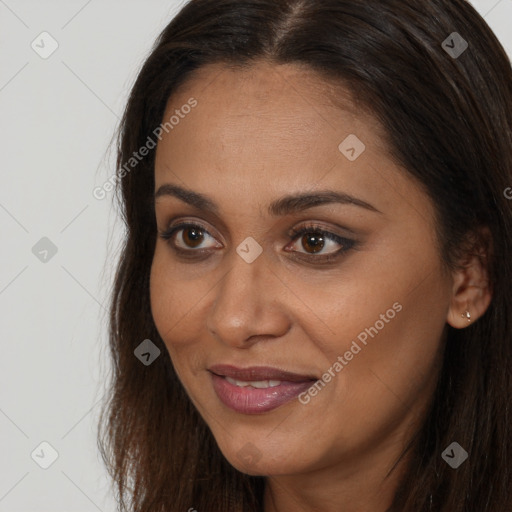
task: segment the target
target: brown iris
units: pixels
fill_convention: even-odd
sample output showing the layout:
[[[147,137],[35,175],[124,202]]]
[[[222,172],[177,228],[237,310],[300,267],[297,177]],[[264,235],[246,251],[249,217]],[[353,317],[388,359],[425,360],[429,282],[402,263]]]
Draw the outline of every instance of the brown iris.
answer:
[[[183,239],[185,243],[191,247],[195,247],[201,244],[203,240],[204,236],[204,232],[201,230],[193,227],[189,227],[183,231]]]
[[[306,249],[311,246],[311,252],[314,253],[318,252],[322,250],[325,244],[323,235],[311,233],[307,233],[303,235],[301,240],[304,248]]]

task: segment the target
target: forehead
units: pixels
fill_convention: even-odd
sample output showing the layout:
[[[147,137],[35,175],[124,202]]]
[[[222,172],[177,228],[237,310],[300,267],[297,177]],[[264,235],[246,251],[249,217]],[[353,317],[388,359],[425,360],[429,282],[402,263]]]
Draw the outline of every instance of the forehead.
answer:
[[[259,160],[275,164],[275,158],[294,160],[301,158],[318,159],[330,161],[339,157],[339,145],[347,136],[355,134],[376,150],[385,153],[387,148],[383,141],[381,127],[365,109],[355,103],[349,91],[341,85],[322,79],[314,72],[304,66],[294,65],[276,65],[263,60],[246,68],[233,68],[221,63],[208,65],[195,71],[170,97],[163,118],[163,122],[173,118],[179,122],[165,137],[156,155],[178,158],[188,147],[187,158],[203,157],[209,149],[209,156],[220,160],[224,155],[254,158],[252,151],[257,151]],[[186,106],[192,97],[196,104],[192,111]],[[176,116],[183,108],[188,113],[179,120]]]
[[[333,128],[339,123],[340,113],[351,123],[362,122],[370,126],[383,137],[384,132],[367,107],[355,98],[343,81],[324,78],[303,63],[277,64],[262,59],[243,67],[219,63],[209,64],[193,71],[170,97],[166,109],[166,114],[171,113],[178,109],[193,95],[198,100],[205,117],[213,109],[220,110],[224,117],[267,116],[263,121],[271,119],[300,117],[303,122],[309,120],[324,124],[324,129]]]
[[[430,208],[430,201],[406,171],[394,162],[389,153],[381,127],[371,115],[354,101],[347,89],[322,79],[303,67],[292,65],[271,65],[264,61],[245,69],[218,64],[198,69],[169,99],[162,123],[174,117],[172,129],[163,133],[157,148],[155,167],[155,191],[163,184],[172,183],[217,198],[225,213],[258,212],[258,208],[285,194],[325,189],[338,190],[372,204],[381,211],[421,209],[424,215]],[[342,151],[347,140],[353,145],[360,144],[364,151],[354,160],[350,160]],[[193,100],[195,108],[184,108]]]

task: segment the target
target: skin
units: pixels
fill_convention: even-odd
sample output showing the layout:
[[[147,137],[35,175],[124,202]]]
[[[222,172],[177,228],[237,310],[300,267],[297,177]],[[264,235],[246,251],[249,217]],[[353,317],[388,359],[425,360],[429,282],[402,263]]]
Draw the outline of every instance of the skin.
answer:
[[[191,400],[207,422],[223,454],[232,465],[246,473],[266,476],[265,511],[332,511],[385,512],[406,468],[407,457],[386,477],[411,435],[422,423],[437,380],[446,323],[460,329],[468,325],[463,312],[469,308],[473,322],[486,310],[490,299],[484,270],[477,260],[468,260],[463,269],[448,273],[440,260],[432,202],[412,179],[389,158],[380,126],[352,102],[347,91],[338,91],[334,102],[334,89],[306,69],[293,65],[276,65],[262,61],[245,70],[233,70],[214,64],[203,68],[169,99],[164,120],[194,96],[199,105],[158,142],[155,169],[155,191],[165,184],[178,185],[207,196],[218,205],[218,214],[198,209],[171,195],[163,195],[154,202],[159,233],[183,220],[199,223],[206,231],[197,244],[210,252],[199,258],[189,230],[178,231],[172,240],[157,238],[151,274],[151,304],[155,324],[166,345],[176,371]],[[215,394],[207,367],[224,362],[240,367],[269,366],[320,378],[350,347],[357,335],[374,324],[397,302],[403,307],[306,406],[295,400],[264,414],[244,415],[226,408]],[[326,204],[282,216],[271,216],[266,207],[281,196],[322,190],[343,192],[371,204],[378,212],[350,204]],[[313,223],[325,230],[357,242],[331,263],[319,264],[312,245],[288,235],[290,229]],[[355,161],[349,161],[337,147],[350,134],[356,134],[367,148]],[[235,250],[250,235],[264,251],[253,263],[247,263]],[[327,239],[319,254],[334,253],[344,246]],[[188,260],[174,252],[172,242],[193,254]]]

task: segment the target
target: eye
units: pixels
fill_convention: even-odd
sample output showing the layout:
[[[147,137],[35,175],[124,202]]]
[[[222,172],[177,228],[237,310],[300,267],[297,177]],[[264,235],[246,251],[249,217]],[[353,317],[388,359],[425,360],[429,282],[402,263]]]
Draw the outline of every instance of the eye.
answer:
[[[339,255],[354,247],[356,241],[345,238],[321,228],[316,225],[309,225],[290,231],[296,241],[292,248],[296,245],[304,249],[303,251],[294,249],[286,249],[287,251],[310,255],[318,254],[318,256],[311,258],[320,260],[323,255],[330,259]]]
[[[168,229],[167,231],[160,233],[160,237],[168,242],[172,247],[181,252],[185,251],[190,253],[190,250],[197,251],[204,249],[209,249],[221,247],[223,246],[217,243],[212,235],[203,227],[198,224],[190,223],[182,223]],[[210,245],[202,245],[210,239],[214,241],[214,243]]]

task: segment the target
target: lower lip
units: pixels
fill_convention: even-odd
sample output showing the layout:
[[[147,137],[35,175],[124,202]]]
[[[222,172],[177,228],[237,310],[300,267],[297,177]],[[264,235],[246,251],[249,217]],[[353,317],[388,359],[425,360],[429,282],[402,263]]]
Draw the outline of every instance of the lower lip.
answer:
[[[278,386],[261,389],[250,387],[240,387],[230,383],[223,377],[212,373],[213,386],[216,393],[223,404],[237,412],[245,414],[256,414],[270,411],[292,400],[312,385],[314,381],[298,382],[283,382]]]

